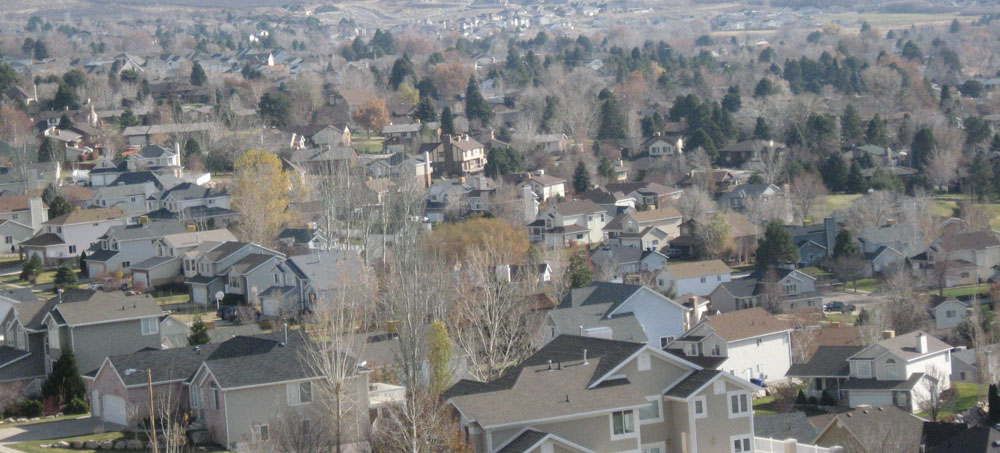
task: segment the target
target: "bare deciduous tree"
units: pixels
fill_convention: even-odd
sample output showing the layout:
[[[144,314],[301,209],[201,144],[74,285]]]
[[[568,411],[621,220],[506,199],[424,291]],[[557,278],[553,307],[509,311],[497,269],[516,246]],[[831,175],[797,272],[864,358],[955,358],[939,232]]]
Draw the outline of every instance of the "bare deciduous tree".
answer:
[[[706,215],[715,210],[715,205],[709,193],[701,187],[692,187],[685,190],[674,204],[674,207],[680,211],[685,221],[692,219],[697,219],[705,217]]]
[[[920,409],[929,413],[933,421],[937,421],[939,415],[942,409],[951,403],[957,395],[955,390],[948,385],[948,372],[934,365],[928,368],[927,372],[922,381],[921,388],[925,394],[924,399],[920,405]]]
[[[790,196],[797,218],[801,221],[805,221],[809,216],[818,199],[819,199],[828,193],[827,189],[820,178],[815,173],[801,173],[792,180],[790,187]]]
[[[782,303],[784,302],[786,294],[784,288],[781,284],[777,271],[773,268],[767,270],[765,274],[764,279],[759,282],[761,286],[760,295],[760,306],[771,314],[777,314],[782,312]]]

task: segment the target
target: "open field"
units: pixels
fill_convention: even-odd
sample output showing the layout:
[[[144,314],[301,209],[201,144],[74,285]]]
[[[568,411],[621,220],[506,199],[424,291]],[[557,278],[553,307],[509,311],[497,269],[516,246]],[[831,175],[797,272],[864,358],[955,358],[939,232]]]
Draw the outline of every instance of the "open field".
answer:
[[[872,27],[879,28],[907,27],[914,25],[948,24],[957,18],[961,21],[971,21],[973,18],[953,13],[936,14],[926,13],[839,13],[818,15],[813,18],[823,24],[838,24],[847,31],[859,30],[862,23],[866,20]]]

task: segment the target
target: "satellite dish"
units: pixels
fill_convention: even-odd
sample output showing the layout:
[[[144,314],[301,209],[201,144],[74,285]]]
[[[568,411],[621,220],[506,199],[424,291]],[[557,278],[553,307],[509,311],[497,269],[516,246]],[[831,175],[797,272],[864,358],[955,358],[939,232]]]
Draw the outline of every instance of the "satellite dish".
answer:
[[[224,298],[225,294],[223,291],[218,291],[215,295],[216,300],[220,301]]]

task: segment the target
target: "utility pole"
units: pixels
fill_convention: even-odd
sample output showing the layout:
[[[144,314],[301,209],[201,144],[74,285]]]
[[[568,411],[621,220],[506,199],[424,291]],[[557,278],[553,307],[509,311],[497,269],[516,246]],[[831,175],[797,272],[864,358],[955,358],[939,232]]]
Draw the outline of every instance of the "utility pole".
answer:
[[[155,409],[154,404],[153,391],[151,375],[151,371],[147,367],[147,372],[149,391],[150,414],[152,438],[153,452],[158,453],[158,446],[156,433]]]

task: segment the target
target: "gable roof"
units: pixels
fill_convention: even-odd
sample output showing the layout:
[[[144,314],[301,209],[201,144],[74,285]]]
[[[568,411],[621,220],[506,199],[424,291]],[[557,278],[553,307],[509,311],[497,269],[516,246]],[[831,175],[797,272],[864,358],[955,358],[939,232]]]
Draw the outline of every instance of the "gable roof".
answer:
[[[559,203],[553,206],[554,210],[563,216],[570,216],[586,214],[591,214],[605,211],[605,209],[592,201],[588,200],[568,200]]]
[[[884,437],[891,434],[892,450],[897,451],[914,452],[919,451],[919,447],[923,425],[923,420],[911,414],[892,406],[877,406],[879,407],[861,408],[835,415],[820,431],[820,437],[832,426],[838,423],[851,433],[862,446],[869,445],[885,445]],[[904,445],[896,445],[897,441]]]
[[[718,335],[728,342],[760,336],[778,332],[792,330],[785,322],[770,314],[760,307],[751,308],[707,317],[703,322],[709,326]]]
[[[288,343],[284,343],[283,332],[253,337],[238,336],[219,344],[205,360],[204,365],[210,371],[221,388],[228,389],[320,377],[319,373],[309,365],[307,356],[312,344],[304,332],[298,330],[288,332]]]
[[[226,192],[206,187],[200,186],[196,184],[188,182],[184,182],[164,191],[158,195],[154,195],[155,199],[164,200],[171,198],[178,200],[190,200],[212,198],[229,196]]]
[[[848,358],[861,351],[865,347],[858,345],[850,346],[819,346],[810,358],[808,362],[799,364],[792,364],[786,374],[787,376],[798,377],[827,377],[838,376],[845,377],[850,375]]]
[[[991,231],[977,231],[979,232],[958,233],[940,237],[936,245],[948,251],[975,250],[982,250],[988,247],[993,247],[1000,246],[1000,241],[995,233]]]
[[[13,195],[11,196],[6,196],[0,197],[0,213],[10,213],[18,211],[30,210],[30,201],[33,197],[26,195]],[[41,207],[45,208],[46,206],[43,202]]]
[[[179,222],[171,221],[166,221],[162,222],[156,222],[134,225],[112,225],[102,237],[113,237],[120,241],[148,239],[157,238],[169,235],[186,232],[187,230],[185,225]]]
[[[818,433],[817,428],[810,423],[804,412],[795,411],[788,413],[783,413],[764,415],[755,415],[753,427],[755,436],[782,440],[791,438],[796,440],[802,444],[812,444]]]
[[[125,215],[119,206],[105,208],[97,208],[78,210],[48,220],[44,225],[67,225],[120,219],[124,219]]]
[[[58,303],[58,297],[54,298],[57,302],[52,308],[53,312],[58,312],[65,324],[71,326],[92,324],[159,316],[164,312],[155,300],[148,296],[127,296],[121,292],[102,292],[89,290],[71,289],[62,294],[63,303]]]
[[[904,360],[908,361],[925,355],[932,354],[951,349],[950,345],[922,331],[915,331],[909,333],[882,340],[868,347],[849,358],[852,359],[871,359],[876,358],[888,352]],[[918,335],[923,335],[927,340],[927,353],[919,353],[916,348],[916,339]]]
[[[731,273],[732,271],[723,261],[717,259],[711,260],[688,262],[684,262],[669,264],[664,269],[677,279],[688,278],[709,275]]]

